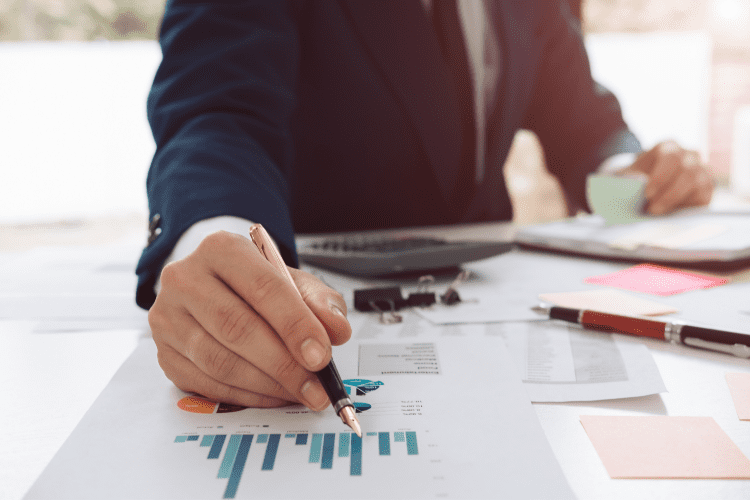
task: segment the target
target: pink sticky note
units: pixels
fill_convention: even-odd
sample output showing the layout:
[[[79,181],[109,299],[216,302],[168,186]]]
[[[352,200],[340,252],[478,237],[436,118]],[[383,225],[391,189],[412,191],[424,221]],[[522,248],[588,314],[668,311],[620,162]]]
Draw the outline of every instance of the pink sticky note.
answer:
[[[739,420],[750,420],[750,373],[726,373],[725,375]]]
[[[586,278],[585,283],[609,286],[662,296],[667,296],[692,290],[712,287],[727,283],[729,279],[678,270],[650,264],[641,264],[618,272]]]
[[[750,461],[711,417],[629,416],[588,416],[579,417],[586,432],[610,476],[614,478],[675,478],[750,479]]]

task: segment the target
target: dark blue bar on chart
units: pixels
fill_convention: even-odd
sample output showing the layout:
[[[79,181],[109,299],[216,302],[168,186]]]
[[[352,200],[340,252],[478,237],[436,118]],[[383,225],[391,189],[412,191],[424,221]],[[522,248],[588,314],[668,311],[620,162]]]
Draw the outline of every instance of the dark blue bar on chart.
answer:
[[[355,434],[351,434],[351,454],[350,471],[350,475],[355,476],[362,476],[362,439]]]
[[[218,459],[221,453],[222,448],[226,438],[226,435],[217,435],[214,437],[207,459]]]
[[[350,433],[341,433],[339,436],[339,440],[338,457],[348,457],[350,453]]]
[[[323,450],[321,464],[321,469],[332,469],[333,461],[333,457],[335,438],[335,433],[327,433],[324,435],[323,446]]]
[[[210,447],[212,444],[214,439],[214,435],[204,435],[202,440],[200,444],[200,447]]]
[[[265,455],[261,470],[273,470],[274,465],[280,439],[280,434],[271,434],[268,438],[268,442]]]
[[[390,439],[389,432],[379,432],[378,437],[379,435],[379,455],[391,455]]]
[[[308,434],[298,434],[297,433],[295,445],[306,445],[307,443],[308,438]]]
[[[408,455],[418,455],[418,450],[416,432],[406,432],[406,439],[407,451]]]
[[[187,441],[198,441],[199,437],[198,435],[191,435],[187,436]]]
[[[253,439],[253,435],[242,435],[241,439],[227,485],[223,498],[227,499],[231,499],[235,498],[238,487],[244,468],[250,448]]]

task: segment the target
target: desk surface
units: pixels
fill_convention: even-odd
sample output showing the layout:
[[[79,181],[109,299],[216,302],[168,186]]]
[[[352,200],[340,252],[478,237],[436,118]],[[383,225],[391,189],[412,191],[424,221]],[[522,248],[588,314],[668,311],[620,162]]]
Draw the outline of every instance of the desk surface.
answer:
[[[139,329],[99,331],[34,333],[35,320],[11,321],[0,321],[0,385],[6,404],[0,421],[5,432],[0,457],[0,498],[21,498],[53,456],[122,362],[134,348],[139,337],[149,334]],[[611,480],[579,422],[579,415],[656,415],[713,417],[745,454],[750,457],[750,423],[738,421],[724,378],[725,372],[750,372],[750,361],[651,340],[621,336],[622,341],[644,343],[652,353],[669,392],[653,396],[587,403],[534,404],[545,433],[574,491],[579,498],[632,498],[640,496],[651,498],[750,498],[750,480]],[[539,255],[545,259],[553,259],[559,270],[558,276],[545,278],[532,268],[509,268],[505,263],[510,258],[536,258],[534,254],[518,253],[468,265],[483,279],[492,282],[528,282],[518,293],[560,292],[558,283],[567,282],[569,291],[581,289],[582,277],[609,270],[621,269],[626,265],[577,258]],[[750,280],[745,272],[733,285],[684,294],[669,299],[687,313],[703,317],[721,314],[727,324],[750,326],[750,304],[741,298],[750,296]],[[454,236],[498,237],[511,229],[506,224],[455,228]],[[2,264],[18,254],[0,255],[0,274],[4,273]],[[141,238],[140,232],[127,245]]]

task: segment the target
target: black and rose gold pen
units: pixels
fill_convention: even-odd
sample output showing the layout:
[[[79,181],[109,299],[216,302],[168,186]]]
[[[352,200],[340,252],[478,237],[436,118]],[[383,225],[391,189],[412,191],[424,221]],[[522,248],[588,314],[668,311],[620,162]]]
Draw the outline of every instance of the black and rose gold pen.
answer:
[[[360,437],[362,436],[361,429],[354,406],[345,389],[341,378],[332,358],[328,365],[315,373],[321,383],[329,398],[334,410],[344,423],[348,426]],[[289,282],[301,298],[302,297],[283,260],[265,229],[259,224],[253,224],[249,230],[250,238],[262,254]]]

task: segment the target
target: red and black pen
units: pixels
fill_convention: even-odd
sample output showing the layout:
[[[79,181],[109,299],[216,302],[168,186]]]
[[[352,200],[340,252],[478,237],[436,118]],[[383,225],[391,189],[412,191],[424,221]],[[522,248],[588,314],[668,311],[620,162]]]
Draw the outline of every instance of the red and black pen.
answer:
[[[567,308],[555,306],[539,305],[531,308],[536,312],[547,316],[551,319],[555,319],[578,324],[590,329],[621,333],[658,339],[677,344],[679,343],[694,347],[721,352],[744,358],[750,358],[750,335],[719,330],[689,325],[674,321],[660,321],[638,317],[632,317],[600,312]]]

